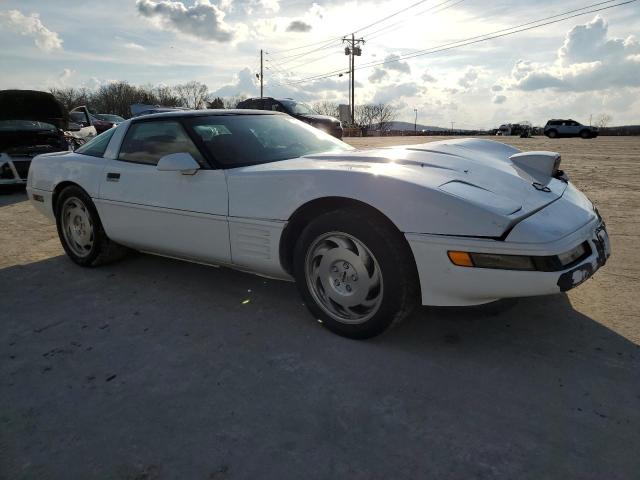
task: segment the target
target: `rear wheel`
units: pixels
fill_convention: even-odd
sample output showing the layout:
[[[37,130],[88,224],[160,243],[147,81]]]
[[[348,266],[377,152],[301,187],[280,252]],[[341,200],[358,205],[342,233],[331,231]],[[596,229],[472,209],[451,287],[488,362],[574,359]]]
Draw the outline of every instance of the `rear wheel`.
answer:
[[[406,241],[401,234],[375,216],[359,208],[326,213],[308,225],[297,242],[294,254],[294,274],[300,291],[309,310],[328,329],[343,336],[360,339],[376,336],[408,315],[417,303],[417,276],[413,259]]]
[[[96,266],[118,260],[126,255],[128,249],[110,240],[105,233],[96,209],[91,199],[84,190],[76,186],[69,186],[61,192],[56,203],[56,221],[59,238],[66,253],[74,262],[82,266]]]

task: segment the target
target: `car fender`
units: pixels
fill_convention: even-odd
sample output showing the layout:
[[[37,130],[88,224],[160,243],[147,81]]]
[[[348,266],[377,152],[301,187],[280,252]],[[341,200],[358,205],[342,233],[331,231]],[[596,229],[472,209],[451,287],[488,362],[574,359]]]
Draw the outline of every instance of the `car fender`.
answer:
[[[287,221],[295,211],[308,202],[326,197],[340,197],[364,202],[381,212],[402,232],[412,232],[489,237],[498,237],[510,226],[509,218],[434,188],[426,188],[384,171],[396,168],[394,164],[381,164],[374,167],[364,164],[354,164],[343,169],[319,168],[284,170],[277,169],[246,167],[227,170],[227,177],[229,192],[229,216],[233,217]]]
[[[84,155],[72,152],[58,152],[39,155],[33,158],[28,177],[28,187],[47,192],[53,192],[60,183],[67,182],[77,184],[87,192],[93,199],[97,196],[104,165],[104,159],[102,158]]]

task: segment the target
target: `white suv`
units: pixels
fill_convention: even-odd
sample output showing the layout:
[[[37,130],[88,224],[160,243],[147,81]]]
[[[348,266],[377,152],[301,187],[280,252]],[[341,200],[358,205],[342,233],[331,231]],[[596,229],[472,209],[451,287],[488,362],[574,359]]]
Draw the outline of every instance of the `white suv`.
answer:
[[[548,138],[571,137],[580,137],[584,139],[594,138],[598,136],[598,127],[586,126],[574,120],[568,119],[570,120],[553,119],[548,121],[544,128],[544,133]]]

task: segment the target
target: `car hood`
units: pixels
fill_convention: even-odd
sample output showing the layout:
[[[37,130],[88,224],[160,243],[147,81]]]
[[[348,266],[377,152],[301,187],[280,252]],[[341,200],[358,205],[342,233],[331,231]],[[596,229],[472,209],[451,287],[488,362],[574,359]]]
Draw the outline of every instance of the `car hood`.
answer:
[[[0,120],[27,120],[45,122],[53,125],[63,130],[68,130],[68,115],[63,105],[55,99],[53,95],[46,92],[27,90],[4,90],[0,92]]]
[[[348,169],[367,169],[377,175],[390,176],[453,196],[482,207],[496,214],[516,219],[528,216],[561,197],[567,184],[553,177],[537,175],[510,159],[521,151],[513,147],[494,141],[478,139],[461,139],[379,149],[354,151],[302,157],[309,160],[329,164],[334,163]],[[558,155],[551,152],[535,152],[541,154]]]

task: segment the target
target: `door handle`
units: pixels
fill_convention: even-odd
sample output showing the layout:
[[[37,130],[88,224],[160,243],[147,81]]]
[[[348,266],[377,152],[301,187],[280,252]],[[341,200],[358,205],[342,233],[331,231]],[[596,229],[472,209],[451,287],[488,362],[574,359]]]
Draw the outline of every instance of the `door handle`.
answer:
[[[117,182],[120,178],[120,173],[108,172],[107,175],[107,181]]]

